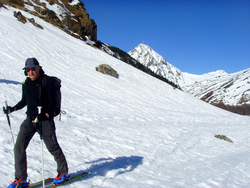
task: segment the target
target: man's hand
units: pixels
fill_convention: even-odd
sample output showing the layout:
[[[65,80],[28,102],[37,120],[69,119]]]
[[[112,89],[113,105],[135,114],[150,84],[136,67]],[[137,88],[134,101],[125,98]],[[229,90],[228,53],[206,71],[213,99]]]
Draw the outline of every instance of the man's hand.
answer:
[[[14,110],[15,112],[15,108],[10,106],[7,106],[7,108],[3,107],[3,111],[5,114],[9,114],[13,112]]]

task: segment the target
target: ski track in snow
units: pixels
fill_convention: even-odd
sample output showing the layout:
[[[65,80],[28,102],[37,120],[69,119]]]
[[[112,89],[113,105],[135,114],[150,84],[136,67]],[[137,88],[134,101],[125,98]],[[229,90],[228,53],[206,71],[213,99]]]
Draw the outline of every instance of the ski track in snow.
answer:
[[[35,17],[37,23],[43,26],[44,30],[38,29],[30,23],[23,24],[17,21],[13,14],[14,8],[8,7],[10,11],[0,8],[0,15],[1,24],[0,31],[0,92],[0,100],[7,99],[9,105],[14,106],[21,98],[21,84],[24,78],[22,69],[25,61],[28,57],[36,57],[47,74],[59,77],[62,81],[62,109],[68,113],[62,116],[62,121],[55,119],[58,139],[68,161],[69,173],[79,173],[83,171],[89,171],[90,175],[66,186],[69,187],[159,187],[205,187],[222,188],[250,187],[250,165],[249,150],[250,140],[248,131],[250,127],[250,118],[225,111],[208,104],[189,95],[132,67],[70,36],[40,19]],[[0,158],[1,162],[0,175],[2,179],[0,187],[7,187],[14,179],[14,169],[13,146],[5,114],[1,113],[0,118],[1,133],[0,142]],[[40,138],[36,134],[27,148],[29,179],[33,182],[41,179]],[[56,164],[44,146],[45,177],[56,177]],[[10,115],[15,140],[20,126],[25,117],[25,108]],[[118,79],[99,73],[94,69],[101,64],[109,64],[120,74]],[[215,134],[224,134],[235,142],[231,143],[214,138]],[[26,12],[20,11],[28,18],[34,17]]]

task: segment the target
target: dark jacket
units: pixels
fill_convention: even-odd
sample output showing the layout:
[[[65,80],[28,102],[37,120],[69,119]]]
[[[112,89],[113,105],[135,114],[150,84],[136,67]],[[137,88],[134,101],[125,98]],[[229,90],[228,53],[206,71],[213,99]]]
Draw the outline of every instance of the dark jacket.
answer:
[[[31,119],[35,119],[38,115],[38,111],[37,107],[42,105],[41,116],[41,120],[44,120],[49,119],[45,115],[45,112],[49,114],[50,119],[53,119],[54,114],[53,116],[55,105],[55,92],[53,83],[50,78],[49,76],[45,75],[43,70],[41,69],[40,73],[40,77],[36,80],[32,81],[28,76],[25,82],[22,86],[22,98],[15,106],[17,111],[21,109],[27,105],[27,109],[26,113]]]

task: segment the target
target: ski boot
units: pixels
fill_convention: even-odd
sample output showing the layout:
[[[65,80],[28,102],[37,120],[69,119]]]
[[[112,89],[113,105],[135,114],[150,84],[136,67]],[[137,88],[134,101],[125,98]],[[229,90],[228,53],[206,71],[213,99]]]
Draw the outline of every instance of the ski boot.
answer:
[[[27,179],[21,179],[19,178],[18,180],[18,178],[7,187],[9,188],[18,188],[27,187],[28,185]]]
[[[55,184],[60,184],[68,180],[69,176],[65,174],[62,173],[57,176],[56,177],[53,181],[53,185],[54,184],[57,185]]]

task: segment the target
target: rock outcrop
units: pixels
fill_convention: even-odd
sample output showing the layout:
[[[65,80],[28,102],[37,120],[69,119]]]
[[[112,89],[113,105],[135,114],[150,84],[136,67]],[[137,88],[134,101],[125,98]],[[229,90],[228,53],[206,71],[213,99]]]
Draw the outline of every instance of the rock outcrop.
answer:
[[[38,0],[30,0],[26,1],[22,0],[0,0],[0,3],[14,7],[27,12],[44,20],[50,23],[77,38],[84,40],[86,39],[85,36],[86,36],[92,41],[97,42],[97,26],[94,20],[90,18],[88,13],[85,8],[84,4],[78,0],[46,0],[46,3]],[[24,23],[25,23],[25,19],[18,12],[18,19]]]

